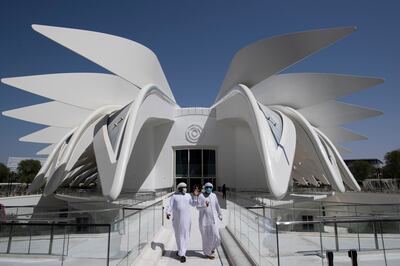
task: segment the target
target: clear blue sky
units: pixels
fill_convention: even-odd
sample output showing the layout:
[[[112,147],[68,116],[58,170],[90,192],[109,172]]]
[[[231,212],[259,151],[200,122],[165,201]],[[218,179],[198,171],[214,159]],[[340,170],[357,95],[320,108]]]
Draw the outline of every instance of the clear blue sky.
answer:
[[[37,1],[0,0],[0,78],[6,77],[63,72],[105,72],[105,70],[36,33],[30,27],[32,23],[87,29],[122,36],[139,42],[151,48],[158,56],[177,100],[181,106],[209,106],[213,103],[230,61],[236,51],[250,42],[273,35],[319,28],[354,25],[359,28],[353,35],[290,68],[286,72],[322,72],[376,76],[385,78],[384,84],[343,99],[347,102],[375,108],[386,112],[383,116],[354,123],[347,127],[370,137],[366,140],[345,145],[354,151],[345,158],[382,158],[387,151],[400,148],[399,98],[400,68],[400,1],[224,1],[220,0],[208,1],[201,0],[163,1],[102,1],[96,0],[74,1]],[[17,142],[18,138],[45,127],[1,116],[0,121],[0,162],[5,162],[9,156],[31,156],[46,145]],[[48,100],[5,85],[0,84],[0,111],[43,102]]]

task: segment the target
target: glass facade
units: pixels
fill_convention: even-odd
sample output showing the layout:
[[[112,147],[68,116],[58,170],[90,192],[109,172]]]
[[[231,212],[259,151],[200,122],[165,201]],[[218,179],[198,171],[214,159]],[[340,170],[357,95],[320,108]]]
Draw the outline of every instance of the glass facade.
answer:
[[[189,167],[188,162],[189,162],[188,158],[188,150],[177,150],[175,154],[176,156],[176,163],[175,167],[176,171],[176,175],[174,176],[184,177],[188,177],[188,171]]]
[[[215,177],[216,175],[216,165],[215,150],[203,150],[203,156],[202,154],[203,160],[203,177]]]
[[[195,150],[190,150],[189,155],[189,177],[201,177],[202,175],[202,150],[197,149]]]
[[[216,151],[212,149],[176,149],[175,152],[175,171],[176,183],[183,182],[187,183],[191,189],[195,184],[200,186],[207,182],[212,182],[215,187],[216,167]]]

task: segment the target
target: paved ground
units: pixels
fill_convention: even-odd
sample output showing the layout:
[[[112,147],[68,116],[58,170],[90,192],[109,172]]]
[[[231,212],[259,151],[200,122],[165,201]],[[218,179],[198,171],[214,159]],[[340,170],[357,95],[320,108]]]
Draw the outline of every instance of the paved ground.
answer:
[[[225,255],[221,247],[217,251],[216,257],[213,261],[203,256],[202,247],[201,236],[199,231],[198,218],[198,211],[194,208],[192,208],[192,221],[191,238],[189,248],[187,254],[187,259],[186,264],[197,266],[201,266],[210,265],[210,266],[229,265],[225,257]],[[175,254],[177,249],[175,239],[173,235],[168,242],[164,243],[165,247],[165,251],[158,264],[160,266],[185,265],[179,261]],[[173,231],[171,221],[167,221],[165,226],[167,229]],[[226,210],[223,210],[224,215]],[[224,217],[225,222],[227,217]]]

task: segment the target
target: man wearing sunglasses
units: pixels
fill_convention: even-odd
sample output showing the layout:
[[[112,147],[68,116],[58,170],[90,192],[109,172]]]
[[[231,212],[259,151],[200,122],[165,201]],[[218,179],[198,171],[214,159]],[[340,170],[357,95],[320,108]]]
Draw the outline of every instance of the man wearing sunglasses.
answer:
[[[206,183],[204,186],[204,191],[198,198],[198,204],[197,208],[199,211],[199,225],[202,238],[202,242],[203,250],[204,254],[210,259],[215,259],[215,249],[219,246],[220,242],[219,227],[219,223],[218,219],[222,221],[222,215],[220,207],[218,201],[217,197],[212,191],[214,186],[210,183]]]

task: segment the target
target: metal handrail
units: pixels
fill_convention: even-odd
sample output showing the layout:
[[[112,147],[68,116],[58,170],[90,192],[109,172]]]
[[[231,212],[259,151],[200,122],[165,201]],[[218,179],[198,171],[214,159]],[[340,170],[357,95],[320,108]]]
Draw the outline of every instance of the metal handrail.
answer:
[[[89,223],[85,224],[79,223],[41,223],[22,224],[13,222],[5,222],[1,221],[0,224],[3,225],[23,226],[48,226],[54,224],[54,226],[62,226],[60,227],[69,226],[84,226],[103,227],[107,227],[111,225],[107,223],[102,224],[100,222],[99,224],[93,223]]]
[[[138,213],[149,208],[158,204],[161,202],[163,202],[163,199],[161,199],[143,208],[127,207],[123,207],[122,210],[137,210],[137,212],[132,213],[126,216],[124,214],[123,218],[122,218],[111,223],[111,225],[113,225],[119,223],[125,219],[137,214]]]
[[[68,227],[77,229],[82,226],[93,229],[98,228],[103,228],[105,229],[103,233],[108,233],[107,242],[107,265],[109,265],[110,259],[111,237],[111,231],[114,225],[116,225],[121,222],[125,222],[126,219],[134,215],[139,215],[139,221],[143,210],[146,210],[158,205],[162,204],[164,197],[148,205],[140,207],[141,206],[130,207],[122,206],[117,208],[113,208],[98,210],[89,210],[90,212],[103,212],[117,210],[123,210],[123,218],[107,223],[80,223],[72,222],[66,218],[67,219],[49,221],[41,219],[23,219],[0,221],[0,226],[7,228],[8,238],[7,254],[11,252],[11,245],[13,241],[13,237],[19,235],[18,231],[13,231],[20,226],[23,230],[19,233],[27,232],[27,237],[29,237],[29,242],[28,255],[30,250],[32,233],[34,233],[33,228],[36,226],[49,227],[50,231],[48,236],[50,237],[49,250],[46,254],[53,255],[55,254],[53,250],[53,241],[56,228],[64,228],[64,238],[62,254],[61,253],[63,263],[65,254],[64,247],[67,235],[68,237],[68,246],[69,244],[69,236],[71,232],[65,232]],[[161,225],[163,225],[163,207],[160,209],[162,217],[160,217],[162,220]],[[157,208],[152,208],[153,215],[160,210]],[[82,211],[77,211],[67,212],[70,213],[76,213],[87,212],[88,210]],[[130,211],[128,210],[136,211],[125,216],[125,211]],[[53,214],[60,213],[65,213],[63,212],[49,212]],[[138,226],[144,226],[141,224],[140,221]],[[17,206],[17,208],[24,207],[22,206]],[[154,229],[155,224],[153,224],[153,231]],[[20,214],[25,216],[28,214]],[[40,214],[46,214],[45,212]],[[29,223],[30,220],[33,223]],[[25,252],[20,254],[26,254]],[[67,252],[68,254],[68,247]]]
[[[276,221],[275,223],[278,225],[291,225],[306,224],[310,224],[331,223],[347,223],[368,222],[400,222],[400,216],[386,216],[382,217],[378,217],[368,218],[359,217],[361,218],[356,217],[351,219],[331,219],[335,217],[329,217],[329,219],[324,219],[309,221]]]
[[[323,206],[328,208],[322,209],[321,207],[317,209],[317,208],[311,209],[313,208],[291,208],[293,207],[285,208],[265,206],[253,206],[247,207],[249,206],[242,206],[245,208],[249,210],[258,209],[268,209],[282,211],[313,211],[317,212],[324,211],[333,211],[337,213],[352,213],[357,215],[358,214],[364,214],[366,213],[361,211],[343,210],[335,210],[329,209],[330,205]],[[375,212],[372,214],[377,215],[385,214],[389,213],[386,211],[382,212]],[[394,214],[400,213],[400,209],[399,212],[389,212]],[[395,204],[395,206],[399,206],[400,208],[400,204]],[[343,205],[345,208],[345,206],[350,207],[347,205]],[[367,206],[372,206],[370,205],[364,205]],[[356,207],[359,205],[355,206]]]
[[[19,214],[15,214],[13,218],[20,216],[24,216],[36,214],[34,215],[42,215],[53,214],[51,215],[59,214],[63,214],[67,213],[69,214],[84,213],[88,212],[93,213],[103,213],[111,211],[121,210],[125,208],[128,208],[121,204],[120,205],[120,206],[114,208],[100,209],[91,209],[72,211],[59,211],[45,212],[27,213]],[[37,206],[31,205],[23,205],[21,206],[2,206],[6,209],[14,209],[29,208],[33,208]],[[139,199],[131,199],[133,200],[137,200],[138,204],[143,202],[143,200]],[[25,220],[20,218],[18,219],[11,219],[14,220]],[[146,196],[148,194],[142,193]],[[107,203],[105,202],[99,202],[102,203]],[[95,201],[98,202],[100,201]],[[92,203],[94,202],[89,202]]]
[[[325,250],[331,249],[337,252],[347,251],[348,247],[340,243],[341,233],[338,226],[350,227],[352,231],[348,231],[347,237],[351,237],[357,242],[352,242],[355,250],[362,251],[366,250],[363,244],[363,233],[367,233],[369,238],[373,240],[368,245],[374,244],[374,248],[370,247],[371,250],[380,250],[383,254],[386,266],[387,264],[387,259],[385,243],[386,234],[392,231],[398,234],[399,230],[398,225],[400,222],[400,204],[393,203],[387,204],[345,204],[341,203],[337,204],[325,201],[316,202],[306,209],[300,202],[299,204],[291,202],[285,206],[280,205],[276,206],[269,206],[254,198],[261,197],[254,194],[250,197],[227,192],[229,204],[229,226],[233,227],[233,232],[239,236],[239,244],[245,248],[248,244],[253,246],[246,251],[252,254],[257,262],[257,256],[260,266],[262,260],[260,244],[260,236],[265,232],[267,237],[274,234],[276,243],[274,250],[277,256],[272,255],[271,259],[276,258],[277,265],[281,265],[280,251],[283,251],[280,242],[282,238],[281,233],[285,234],[289,233],[296,232],[296,235],[304,230],[311,232],[313,238],[319,234],[320,244],[316,243],[316,247],[315,254],[323,259]],[[289,214],[300,214],[304,210],[312,212],[314,220],[310,221],[296,220],[283,221],[276,218],[281,211],[285,211]],[[333,246],[325,246],[323,239],[326,237],[325,230],[327,230],[327,236],[334,240]],[[257,239],[250,240],[249,229],[258,232],[258,248],[257,245]],[[384,212],[378,207],[385,207],[389,209],[389,212]],[[394,249],[399,250],[400,246],[390,246],[391,251]],[[265,226],[265,230],[260,232],[260,226],[263,227],[263,223]],[[248,225],[242,229],[242,222]],[[370,207],[368,212],[362,207]],[[242,242],[243,234],[248,236],[244,236],[245,242]],[[339,210],[347,207],[348,210]],[[329,231],[326,226],[332,227]],[[325,216],[324,210],[329,216]],[[269,211],[272,212],[270,217]],[[256,206],[248,206],[253,204]]]

